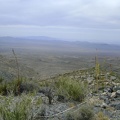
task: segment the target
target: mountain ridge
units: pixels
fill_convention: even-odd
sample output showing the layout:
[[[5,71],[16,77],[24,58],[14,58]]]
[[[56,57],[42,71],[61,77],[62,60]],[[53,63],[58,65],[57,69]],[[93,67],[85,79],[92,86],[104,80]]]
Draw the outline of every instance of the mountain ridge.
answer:
[[[114,52],[118,53],[120,49],[120,45],[111,44],[105,43],[95,43],[84,41],[70,41],[60,40],[58,39],[45,36],[35,36],[29,37],[31,36],[27,37],[16,37],[6,36],[2,36],[4,37],[0,37],[0,46],[3,47],[7,46],[8,47],[12,48],[16,47],[23,48],[27,48],[32,49],[32,48],[36,49],[40,49],[50,51],[48,50],[57,51],[62,51],[60,52],[67,51],[71,51],[69,52],[73,51],[76,52],[83,51],[92,52],[94,51],[95,53],[97,49],[98,51],[103,52]]]

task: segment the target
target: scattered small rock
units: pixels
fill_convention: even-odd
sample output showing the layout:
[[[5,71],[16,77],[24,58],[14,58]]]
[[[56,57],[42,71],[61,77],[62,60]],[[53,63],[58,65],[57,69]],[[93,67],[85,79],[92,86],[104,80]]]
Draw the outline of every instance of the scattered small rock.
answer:
[[[61,102],[64,102],[65,101],[65,97],[62,95],[58,95],[58,96],[57,100]]]
[[[101,107],[105,109],[109,106],[105,103],[102,103]]]
[[[120,90],[117,90],[116,94],[118,98],[119,96],[120,98]]]
[[[116,77],[115,76],[111,76],[110,79],[114,81],[115,79],[116,81]]]
[[[112,92],[111,97],[111,98],[115,98],[116,96],[116,92]]]

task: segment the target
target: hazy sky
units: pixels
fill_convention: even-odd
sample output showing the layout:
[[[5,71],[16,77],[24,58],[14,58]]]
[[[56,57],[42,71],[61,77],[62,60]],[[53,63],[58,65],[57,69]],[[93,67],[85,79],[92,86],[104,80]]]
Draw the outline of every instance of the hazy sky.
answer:
[[[115,42],[119,42],[120,36],[120,0],[0,0],[0,36],[47,36],[64,39],[71,40],[82,40],[100,42],[109,42],[113,43]]]

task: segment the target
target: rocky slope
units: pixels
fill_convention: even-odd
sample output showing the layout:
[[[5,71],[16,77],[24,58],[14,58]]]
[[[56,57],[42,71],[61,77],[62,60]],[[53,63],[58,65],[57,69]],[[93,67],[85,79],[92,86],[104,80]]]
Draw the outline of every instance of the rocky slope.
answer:
[[[74,71],[70,73],[62,74],[64,75],[59,75],[55,77],[49,79],[43,80],[48,82],[56,80],[60,77],[66,77],[66,75],[69,79],[73,79],[79,81],[85,81],[89,84],[88,91],[88,92],[85,99],[82,103],[73,101],[66,100],[66,98],[62,96],[59,97],[54,95],[53,100],[51,105],[48,104],[49,102],[48,98],[44,93],[40,91],[37,96],[41,96],[44,102],[43,106],[44,106],[45,111],[44,117],[49,120],[50,119],[55,120],[59,119],[66,120],[65,116],[66,116],[67,113],[72,111],[73,113],[75,112],[84,105],[88,105],[92,106],[95,114],[99,113],[100,111],[104,113],[104,115],[108,116],[110,120],[119,120],[120,116],[120,79],[115,75],[113,75],[109,73],[101,73],[99,77],[100,77],[99,82],[100,82],[98,86],[98,92],[96,86],[94,86],[95,81],[94,69],[91,69],[87,70],[82,70]],[[45,91],[47,91],[48,87],[41,89]],[[36,117],[41,118],[40,114]],[[102,80],[102,85],[101,83]]]
[[[32,79],[30,82],[29,80],[29,84],[32,80],[32,84],[36,84],[39,86],[40,86],[38,91],[36,95],[35,95],[33,99],[36,100],[40,98],[42,99],[42,105],[32,111],[35,115],[34,120],[44,119],[45,120],[65,120],[67,119],[66,116],[69,112],[76,113],[82,106],[87,105],[92,106],[93,111],[96,116],[100,111],[104,113],[104,115],[108,116],[110,120],[120,120],[120,77],[115,74],[111,72],[108,72],[100,71],[99,76],[99,78],[97,78],[96,77],[94,68],[90,68],[92,69],[87,69],[79,70],[63,74],[57,75],[57,76],[42,80],[37,80],[33,82]],[[76,101],[73,99],[68,99],[67,96],[66,96],[56,93],[55,84],[60,78],[64,79],[65,78],[79,82],[88,84],[87,91],[84,101]],[[25,84],[22,89],[26,89],[25,86],[26,88]],[[4,70],[2,67],[3,64],[1,64],[1,69]],[[27,87],[30,88],[31,88],[31,86]],[[51,105],[50,102],[50,98],[51,100]],[[2,56],[0,56],[1,58],[2,60]]]

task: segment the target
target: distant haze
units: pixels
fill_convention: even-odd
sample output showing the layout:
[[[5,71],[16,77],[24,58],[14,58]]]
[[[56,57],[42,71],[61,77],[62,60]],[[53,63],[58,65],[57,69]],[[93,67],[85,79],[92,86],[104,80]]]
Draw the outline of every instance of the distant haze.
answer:
[[[94,42],[105,43],[120,44],[120,0],[0,0],[0,36],[11,36],[16,37],[35,36],[46,36],[51,37],[62,40],[79,41],[85,41]]]
[[[4,51],[8,50],[10,52],[12,48],[14,48],[18,50],[16,51],[22,50],[26,51],[26,49],[30,50],[35,50],[40,52],[41,50],[44,54],[44,52],[63,53],[61,54],[68,53],[66,54],[71,53],[69,54],[73,53],[90,54],[88,55],[93,54],[95,55],[96,53],[97,52],[104,55],[120,55],[119,50],[120,52],[120,45],[115,45],[99,43],[86,42],[76,41],[72,42],[68,41],[59,40],[49,37],[42,36],[38,36],[34,37],[35,36],[30,37],[31,36],[27,37],[18,38],[10,37],[0,37],[0,51]]]

